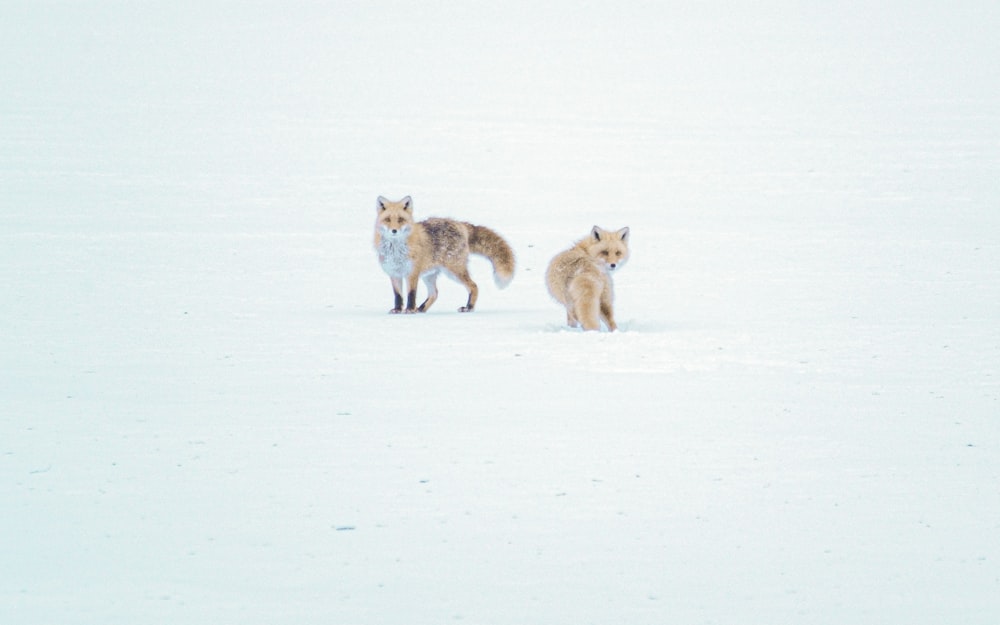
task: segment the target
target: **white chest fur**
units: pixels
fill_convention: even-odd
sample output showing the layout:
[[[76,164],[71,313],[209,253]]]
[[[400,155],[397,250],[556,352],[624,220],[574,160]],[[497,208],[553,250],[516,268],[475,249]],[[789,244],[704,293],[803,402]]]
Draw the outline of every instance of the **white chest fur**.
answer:
[[[387,237],[383,237],[380,242],[377,249],[379,261],[385,273],[392,277],[407,277],[412,270],[412,262],[409,257],[409,251],[406,239],[391,239]]]

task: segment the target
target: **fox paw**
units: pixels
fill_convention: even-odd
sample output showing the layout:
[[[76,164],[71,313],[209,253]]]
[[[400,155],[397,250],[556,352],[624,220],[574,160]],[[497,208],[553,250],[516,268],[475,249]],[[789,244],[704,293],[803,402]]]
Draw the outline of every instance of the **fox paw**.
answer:
[[[458,309],[458,312],[465,313],[474,311],[474,307],[468,306],[463,306]]]
[[[402,309],[400,308],[394,308],[389,311],[389,314],[398,314],[402,312]]]

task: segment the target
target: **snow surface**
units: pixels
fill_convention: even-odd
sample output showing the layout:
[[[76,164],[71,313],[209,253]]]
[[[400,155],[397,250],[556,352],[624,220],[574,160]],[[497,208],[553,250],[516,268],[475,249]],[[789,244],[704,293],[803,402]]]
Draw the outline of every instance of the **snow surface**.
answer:
[[[1000,622],[1000,53],[1000,7],[994,2],[925,3],[651,2],[56,2],[13,0],[0,8],[0,622],[14,624],[660,624],[669,623],[992,624]],[[498,291],[482,258],[471,266],[482,292],[476,313],[458,314],[465,290],[444,279],[436,308],[424,316],[388,315],[393,293],[372,249],[374,199],[412,194],[418,216],[450,216],[487,225],[509,237],[519,257],[510,288]],[[632,259],[616,278],[618,334],[569,331],[541,280],[548,259],[595,226],[632,229]]]

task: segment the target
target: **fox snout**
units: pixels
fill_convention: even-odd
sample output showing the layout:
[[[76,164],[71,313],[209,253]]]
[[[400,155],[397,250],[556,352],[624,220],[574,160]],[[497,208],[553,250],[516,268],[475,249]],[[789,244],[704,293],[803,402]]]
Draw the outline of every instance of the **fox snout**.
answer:
[[[410,224],[388,225],[384,224],[380,227],[382,228],[383,236],[392,237],[403,236],[409,233],[411,228]]]
[[[608,272],[613,272],[624,265],[627,257],[624,253],[616,251],[614,252],[603,251],[597,258],[598,263]]]

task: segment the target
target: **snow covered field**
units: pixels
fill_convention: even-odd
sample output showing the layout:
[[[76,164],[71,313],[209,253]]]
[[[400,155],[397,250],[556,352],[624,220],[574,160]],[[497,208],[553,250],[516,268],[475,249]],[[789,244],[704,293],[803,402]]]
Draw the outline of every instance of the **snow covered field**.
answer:
[[[0,622],[14,624],[498,624],[993,624],[1000,621],[1000,80],[1000,10],[993,2],[870,3],[426,2],[14,2],[0,6]],[[482,292],[476,313],[461,315],[462,286],[442,279],[440,300],[426,316],[388,315],[393,293],[371,247],[375,197],[413,195],[418,217],[451,216],[493,227],[512,241],[520,267],[510,288],[498,291],[482,258],[471,265]],[[618,333],[587,334],[561,326],[565,314],[543,289],[546,262],[595,226],[632,229],[632,259],[616,278]]]

